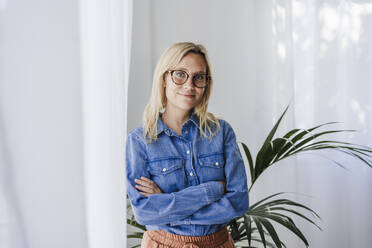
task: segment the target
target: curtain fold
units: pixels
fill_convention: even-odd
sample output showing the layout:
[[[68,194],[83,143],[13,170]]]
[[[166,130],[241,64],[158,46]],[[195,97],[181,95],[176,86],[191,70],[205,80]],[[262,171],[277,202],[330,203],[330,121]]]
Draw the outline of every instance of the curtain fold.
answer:
[[[296,89],[295,94],[295,122],[298,127],[307,127],[331,121],[338,121],[343,123],[330,126],[334,129],[357,129],[356,133],[342,134],[332,137],[335,139],[372,146],[372,118],[372,102],[370,96],[372,81],[371,74],[372,62],[371,58],[372,26],[372,4],[368,1],[293,1],[294,51],[295,56],[293,68],[295,72],[294,83]],[[372,238],[363,230],[371,230],[372,224],[368,220],[372,219],[372,214],[367,209],[372,203],[372,194],[371,185],[372,171],[358,161],[339,153],[326,152],[322,154],[346,165],[350,172],[340,169],[329,160],[308,156],[299,156],[296,161],[300,169],[298,173],[298,191],[314,196],[307,202],[316,209],[323,218],[322,224],[324,232],[313,232],[309,226],[303,228],[310,233],[313,247],[368,247],[372,242]]]
[[[87,223],[88,242],[90,248],[113,247],[126,247],[126,202],[124,150],[126,137],[127,121],[127,106],[130,53],[132,8],[132,1],[113,0],[109,1],[101,1],[81,0],[80,7],[82,61],[83,95],[84,168],[85,180],[86,219]]]
[[[127,100],[131,42],[132,0],[88,1],[59,0],[53,1],[0,1],[0,186],[0,248],[77,248],[126,247],[126,203],[124,151],[127,127]]]

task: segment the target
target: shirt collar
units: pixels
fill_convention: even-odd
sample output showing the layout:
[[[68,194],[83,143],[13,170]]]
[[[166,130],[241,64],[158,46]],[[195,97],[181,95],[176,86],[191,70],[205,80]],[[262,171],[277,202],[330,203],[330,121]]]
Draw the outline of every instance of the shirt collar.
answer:
[[[164,131],[165,132],[169,135],[172,131],[161,119],[162,114],[160,111],[157,123],[157,135]],[[199,129],[199,124],[200,122],[198,117],[195,112],[193,112],[190,117],[188,121],[186,121],[186,123],[190,121],[196,125]]]

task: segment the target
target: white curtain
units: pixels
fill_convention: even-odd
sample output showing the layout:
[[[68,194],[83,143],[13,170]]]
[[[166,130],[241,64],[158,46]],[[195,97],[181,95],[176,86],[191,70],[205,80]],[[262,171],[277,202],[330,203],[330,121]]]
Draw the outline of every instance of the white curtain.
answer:
[[[372,90],[372,3],[368,1],[299,1],[292,4],[293,39],[293,60],[296,109],[295,114],[295,122],[297,126],[314,125],[320,122],[339,121],[344,123],[332,127],[339,129],[357,129],[359,133],[351,133],[337,136],[334,138],[372,146],[372,101],[370,97]],[[320,214],[323,218],[322,224],[324,232],[310,232],[311,228],[306,228],[312,241],[313,247],[370,247],[372,243],[372,237],[368,234],[372,227],[372,214],[369,208],[372,203],[372,169],[367,167],[356,160],[350,159],[343,155],[331,153],[327,155],[349,166],[350,172],[337,168],[334,164],[329,166],[329,161],[322,161],[303,157],[299,157],[297,162],[303,169],[298,174],[299,192],[309,193],[315,197],[308,201]]]
[[[293,128],[307,128],[331,121],[343,122],[328,127],[332,129],[356,129],[360,132],[334,135],[332,139],[372,146],[372,101],[370,96],[372,89],[372,3],[368,1],[336,0],[269,0],[203,1],[191,0],[187,2],[167,0],[154,2],[143,0],[134,3],[134,23],[130,93],[137,97],[129,98],[129,130],[140,123],[142,111],[151,89],[151,73],[162,51],[174,42],[190,40],[204,44],[209,52],[215,81],[209,110],[230,122],[236,131],[238,140],[245,142],[255,155],[271,128],[289,102],[290,108],[278,131],[279,136]],[[300,193],[287,196],[306,204],[319,213],[322,218],[318,223],[324,230],[319,230],[310,224],[295,220],[310,242],[310,247],[324,248],[329,247],[347,248],[352,247],[371,247],[372,239],[370,234],[372,214],[368,207],[372,205],[372,169],[355,159],[333,152],[321,152],[321,156],[303,155],[282,162],[266,171],[253,187],[251,194],[251,204],[271,194],[283,191]],[[281,236],[289,247],[306,247],[292,234],[279,227]],[[345,164],[350,171],[343,170],[324,156]]]
[[[263,30],[258,30],[256,35],[266,42],[259,43],[256,56],[260,57],[260,51],[268,50],[270,55],[259,61],[259,65],[266,69],[259,72],[263,74],[262,83],[275,89],[270,95],[277,104],[275,114],[277,118],[290,97],[292,112],[287,120],[285,129],[292,127],[306,128],[332,121],[338,121],[343,123],[328,126],[333,129],[358,129],[359,133],[348,133],[330,136],[333,139],[357,143],[372,146],[371,120],[372,106],[370,95],[372,91],[371,61],[372,27],[372,3],[368,1],[274,1],[262,3],[256,5],[260,10],[258,17],[265,25]],[[329,160],[320,157],[308,155],[298,156],[295,161],[287,161],[281,165],[284,170],[277,168],[267,174],[261,184],[265,189],[281,187],[289,191],[293,185],[282,181],[289,180],[295,182],[296,191],[313,197],[297,197],[298,200],[308,204],[321,215],[322,219],[319,223],[323,228],[322,232],[306,224],[301,223],[301,227],[308,236],[312,247],[369,247],[372,241],[368,231],[372,226],[370,222],[372,215],[368,208],[372,203],[372,193],[371,186],[372,170],[359,161],[338,153],[324,152],[320,155],[333,159],[346,165],[350,172],[339,168]],[[301,248],[300,241],[292,245]],[[264,193],[257,190],[258,195]]]
[[[126,247],[126,203],[124,151],[126,135],[127,91],[130,55],[132,6],[132,0],[88,1],[61,0],[53,1],[38,0],[34,1],[19,0],[15,1],[0,1],[0,248],[75,248]]]
[[[84,123],[83,127],[84,137],[84,169],[86,193],[85,197],[88,241],[90,248],[110,247],[124,247],[126,243],[126,202],[124,150],[126,135],[126,123],[127,111],[126,107],[128,78],[130,57],[130,43],[132,2],[119,0],[102,1],[80,0],[82,74],[83,82],[83,109]]]

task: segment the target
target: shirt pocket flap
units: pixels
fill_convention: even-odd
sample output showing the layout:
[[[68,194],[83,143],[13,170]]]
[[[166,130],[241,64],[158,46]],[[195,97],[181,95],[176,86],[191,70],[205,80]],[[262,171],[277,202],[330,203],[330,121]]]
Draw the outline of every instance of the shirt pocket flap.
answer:
[[[206,166],[216,168],[220,168],[224,167],[225,163],[223,153],[217,153],[219,154],[201,155],[198,157],[199,163],[202,166]]]
[[[148,165],[148,170],[154,175],[165,175],[179,169],[183,167],[183,159],[175,159],[171,158],[173,159],[166,159],[154,161],[150,161]]]

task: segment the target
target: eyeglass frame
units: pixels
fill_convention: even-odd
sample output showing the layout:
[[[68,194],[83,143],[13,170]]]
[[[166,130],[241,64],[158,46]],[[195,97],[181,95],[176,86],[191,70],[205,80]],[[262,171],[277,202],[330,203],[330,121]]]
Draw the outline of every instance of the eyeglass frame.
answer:
[[[178,85],[182,85],[185,84],[190,76],[189,73],[183,70],[177,69],[173,69],[175,70],[168,70],[164,72],[166,73],[170,73],[173,84],[174,83]],[[209,75],[208,71],[207,73],[202,73],[204,74],[198,73],[193,75],[192,79],[192,83],[195,87],[200,88],[206,88],[208,85],[211,78]],[[173,75],[174,71],[181,71],[185,73],[186,73],[187,77],[185,81],[181,84],[176,83],[173,79]],[[195,84],[195,82],[194,77],[197,75],[205,75],[206,77],[206,85],[204,87],[200,87]]]

